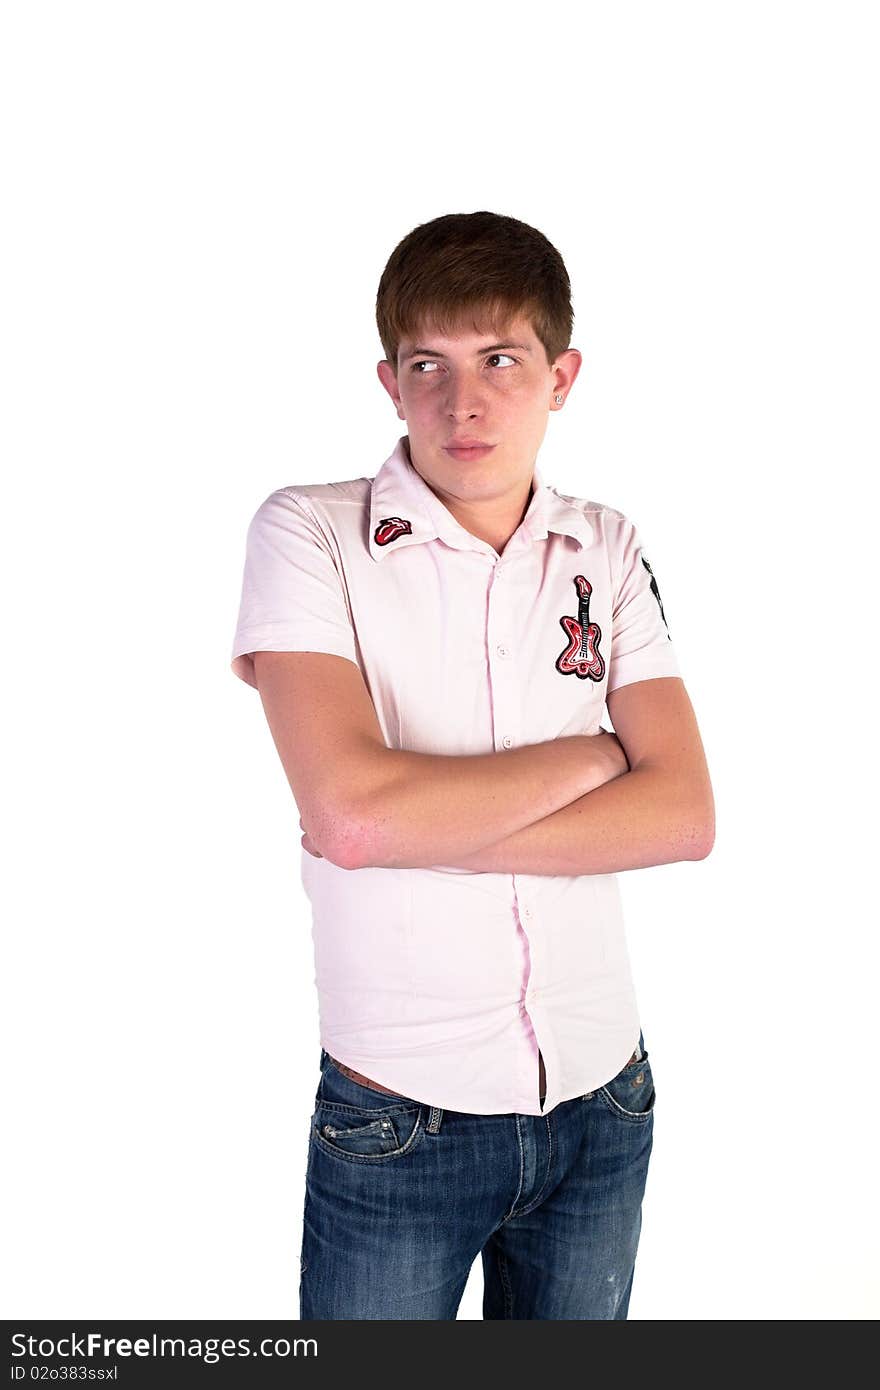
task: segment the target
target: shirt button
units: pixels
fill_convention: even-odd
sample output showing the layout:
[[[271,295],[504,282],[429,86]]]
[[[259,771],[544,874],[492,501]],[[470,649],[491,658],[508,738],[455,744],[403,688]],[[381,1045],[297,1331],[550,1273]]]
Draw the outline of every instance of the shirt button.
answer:
[[[510,748],[512,744],[512,737],[505,735],[502,739],[502,745],[506,748]]]
[[[509,654],[509,648],[505,645],[499,644],[496,649],[498,653],[501,657],[507,657]]]
[[[523,909],[523,915],[527,918],[531,918],[532,914],[531,908],[526,905]]]

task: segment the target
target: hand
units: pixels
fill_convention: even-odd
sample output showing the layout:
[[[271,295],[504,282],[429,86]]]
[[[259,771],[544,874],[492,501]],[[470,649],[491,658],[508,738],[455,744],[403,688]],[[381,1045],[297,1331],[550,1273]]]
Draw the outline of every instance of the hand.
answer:
[[[310,839],[303,822],[302,817],[300,817],[300,827],[305,832],[301,838],[301,844],[304,849],[315,857],[320,858],[324,857]]]
[[[597,771],[598,779],[596,786],[601,785],[631,770],[625,751],[616,734],[600,727],[600,732],[591,737],[600,754]]]

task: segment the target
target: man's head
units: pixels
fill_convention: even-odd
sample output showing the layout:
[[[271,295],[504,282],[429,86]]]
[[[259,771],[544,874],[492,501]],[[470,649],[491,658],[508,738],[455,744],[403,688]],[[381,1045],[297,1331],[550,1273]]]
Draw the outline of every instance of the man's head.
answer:
[[[382,274],[376,301],[377,326],[386,357],[377,366],[379,376],[407,427],[412,461],[424,478],[444,497],[467,504],[503,502],[527,491],[551,410],[560,408],[554,397],[565,398],[581,366],[581,353],[568,347],[573,322],[570,281],[562,257],[541,232],[512,217],[483,211],[443,216],[416,227],[396,246]],[[450,446],[461,440],[475,440],[494,447],[484,454],[450,453]]]

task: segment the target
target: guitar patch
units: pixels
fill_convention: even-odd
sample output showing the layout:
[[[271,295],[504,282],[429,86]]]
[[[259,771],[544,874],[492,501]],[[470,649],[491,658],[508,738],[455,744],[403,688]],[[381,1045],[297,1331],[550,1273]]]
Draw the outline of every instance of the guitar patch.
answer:
[[[377,544],[383,546],[405,534],[412,534],[411,521],[394,516],[380,520],[374,532],[374,538]]]
[[[668,630],[668,624],[666,621],[658,585],[650,564],[642,553],[641,558],[642,562],[651,577],[650,587],[659,605],[661,616],[667,628],[667,635],[671,641],[671,635]]]
[[[574,579],[579,605],[578,617],[562,616],[559,621],[569,639],[569,644],[555,662],[556,669],[563,674],[576,674],[580,679],[602,680],[605,672],[605,661],[599,650],[601,631],[599,625],[589,620],[589,600],[593,588],[585,577],[578,575]]]

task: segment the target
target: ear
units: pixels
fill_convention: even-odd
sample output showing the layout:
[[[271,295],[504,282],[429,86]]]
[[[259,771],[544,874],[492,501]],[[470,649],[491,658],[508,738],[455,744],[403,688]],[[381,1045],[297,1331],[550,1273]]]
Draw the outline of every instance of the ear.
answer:
[[[570,348],[562,352],[551,366],[553,373],[552,394],[561,393],[567,398],[582,365],[582,355],[578,349]]]
[[[390,362],[385,358],[377,363],[377,373],[382,384],[391,398],[397,410],[399,418],[405,419],[398,389],[396,373]]]

